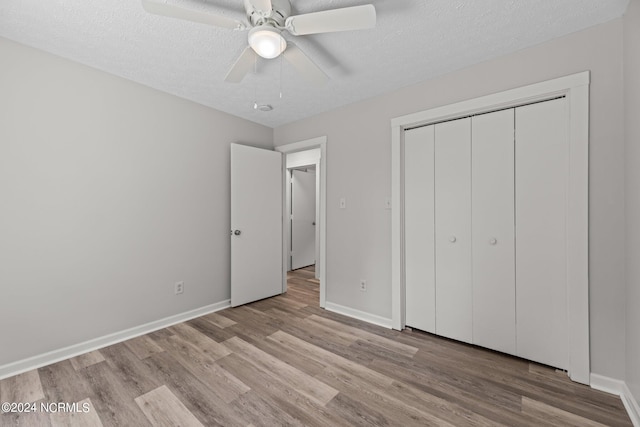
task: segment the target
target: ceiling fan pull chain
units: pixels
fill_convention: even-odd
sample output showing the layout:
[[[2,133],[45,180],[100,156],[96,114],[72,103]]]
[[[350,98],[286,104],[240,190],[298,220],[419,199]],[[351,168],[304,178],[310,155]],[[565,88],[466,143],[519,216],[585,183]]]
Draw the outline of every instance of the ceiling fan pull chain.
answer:
[[[254,107],[253,105],[254,110],[258,110],[257,97],[257,64],[258,58],[256,55],[254,58],[254,77],[255,81],[254,90]]]
[[[279,62],[280,68],[280,80],[279,84],[280,88],[279,93],[279,98],[281,99],[283,98],[282,91],[282,84],[283,78],[282,80],[283,72],[283,58],[281,55],[280,58]]]

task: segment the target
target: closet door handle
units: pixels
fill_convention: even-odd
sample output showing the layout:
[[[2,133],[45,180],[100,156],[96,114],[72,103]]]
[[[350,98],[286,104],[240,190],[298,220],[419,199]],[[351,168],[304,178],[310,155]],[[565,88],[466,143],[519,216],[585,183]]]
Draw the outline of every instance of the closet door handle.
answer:
[[[495,245],[497,244],[497,240],[496,238],[492,238],[489,240],[489,244],[491,245]]]
[[[456,240],[456,236],[452,235],[449,237],[449,241],[452,243],[455,243],[457,239]]]

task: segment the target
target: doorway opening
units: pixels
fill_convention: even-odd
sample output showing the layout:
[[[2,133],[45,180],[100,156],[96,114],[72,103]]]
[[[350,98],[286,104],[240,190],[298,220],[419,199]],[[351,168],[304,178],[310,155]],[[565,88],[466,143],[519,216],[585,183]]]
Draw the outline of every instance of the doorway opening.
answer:
[[[277,147],[275,148],[286,156],[283,181],[285,192],[283,224],[283,276],[287,278],[283,286],[285,292],[289,287],[289,283],[296,286],[291,291],[309,296],[316,294],[319,306],[324,308],[326,297],[325,267],[326,249],[326,136]]]

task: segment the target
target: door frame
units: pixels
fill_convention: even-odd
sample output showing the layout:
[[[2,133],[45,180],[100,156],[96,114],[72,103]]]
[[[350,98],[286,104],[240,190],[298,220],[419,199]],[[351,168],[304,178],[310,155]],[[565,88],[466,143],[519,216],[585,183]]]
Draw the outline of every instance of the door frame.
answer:
[[[280,152],[284,155],[297,152],[320,148],[320,155],[319,164],[316,170],[317,178],[320,184],[319,187],[319,214],[317,226],[319,228],[320,254],[319,291],[320,296],[319,303],[320,307],[324,308],[326,303],[326,222],[326,197],[327,167],[326,154],[327,136],[322,136],[276,147],[275,150]],[[290,231],[287,226],[289,219],[287,212],[287,198],[283,197],[283,278],[283,293],[287,288],[286,278],[288,267],[287,255],[289,245],[285,243],[289,237]],[[283,169],[283,194],[286,194],[287,188],[287,172],[286,165]]]
[[[567,76],[477,98],[398,117],[391,120],[392,217],[391,221],[392,287],[392,329],[402,330],[405,326],[404,240],[403,159],[403,137],[406,129],[551,99],[563,96],[569,101],[569,165],[566,226],[567,264],[566,288],[567,292],[569,376],[574,381],[590,385],[588,245],[588,160],[590,71],[586,71]]]

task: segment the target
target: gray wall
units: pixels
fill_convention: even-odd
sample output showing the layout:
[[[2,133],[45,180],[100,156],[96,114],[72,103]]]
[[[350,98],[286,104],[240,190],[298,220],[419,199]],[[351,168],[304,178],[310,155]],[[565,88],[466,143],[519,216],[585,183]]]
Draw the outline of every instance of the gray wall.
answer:
[[[640,0],[631,0],[627,13],[624,17],[624,61],[626,150],[626,209],[627,231],[627,316],[626,331],[627,335],[626,346],[626,381],[637,402],[640,402],[640,120]]]
[[[389,318],[391,314],[390,257],[390,211],[384,209],[384,201],[390,194],[390,118],[586,70],[591,70],[590,184],[590,302],[592,372],[621,379],[625,376],[625,353],[624,206],[624,151],[622,65],[622,19],[608,23],[432,80],[275,129],[274,138],[276,146],[322,135],[328,135],[327,171],[327,301]],[[367,292],[359,292],[358,285],[360,278],[369,280]],[[347,197],[347,210],[338,209],[339,197]]]
[[[0,256],[0,323],[3,327],[0,360],[1,365],[224,300],[230,298],[229,275],[229,143],[237,141],[272,147],[273,130],[0,38]],[[177,280],[185,280],[185,294],[175,297],[172,287]]]

